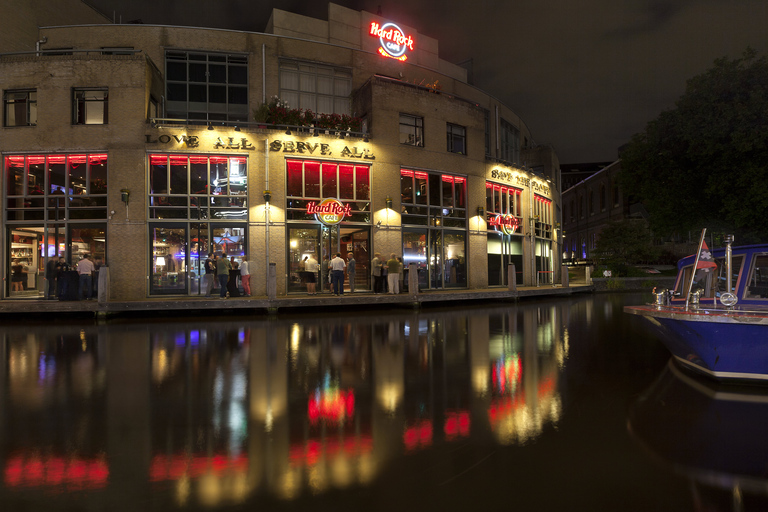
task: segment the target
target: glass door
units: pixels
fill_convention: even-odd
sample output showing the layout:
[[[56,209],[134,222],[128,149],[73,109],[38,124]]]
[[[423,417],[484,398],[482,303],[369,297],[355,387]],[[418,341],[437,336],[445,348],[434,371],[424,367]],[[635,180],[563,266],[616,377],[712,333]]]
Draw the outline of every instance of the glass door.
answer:
[[[443,255],[443,248],[442,231],[436,230],[429,230],[428,252],[429,256],[429,276],[430,274],[429,285],[429,289],[441,289],[443,286],[443,277],[442,275],[444,266]]]
[[[302,225],[289,228],[288,281],[288,292],[291,293],[307,292],[306,286],[307,276],[304,266],[307,259],[312,255],[316,260],[320,252],[320,225]]]
[[[152,243],[152,252],[150,260],[150,295],[187,294],[188,286],[186,277],[188,268],[187,247],[187,225],[155,225],[150,226],[150,239]]]

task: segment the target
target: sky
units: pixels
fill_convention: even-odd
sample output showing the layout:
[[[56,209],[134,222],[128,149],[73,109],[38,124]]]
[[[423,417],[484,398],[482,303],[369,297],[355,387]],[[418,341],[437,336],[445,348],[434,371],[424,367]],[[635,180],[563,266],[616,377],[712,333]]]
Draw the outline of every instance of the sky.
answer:
[[[617,157],[617,150],[663,111],[674,108],[676,100],[684,93],[687,80],[708,70],[719,57],[738,58],[750,45],[762,56],[768,55],[768,0],[373,0],[335,0],[338,5],[374,13],[439,40],[440,58],[456,63],[472,59],[475,85],[502,101],[524,120],[536,143],[553,145],[561,164],[614,161]],[[201,26],[263,32],[273,7],[319,19],[327,19],[327,0],[86,0],[115,21],[125,23],[138,19],[147,24]]]

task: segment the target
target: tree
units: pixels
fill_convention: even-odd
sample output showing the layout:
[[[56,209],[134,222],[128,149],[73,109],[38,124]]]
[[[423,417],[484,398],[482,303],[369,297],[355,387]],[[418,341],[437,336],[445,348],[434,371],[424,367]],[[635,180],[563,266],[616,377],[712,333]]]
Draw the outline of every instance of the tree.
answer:
[[[628,144],[622,154],[622,186],[644,205],[650,216],[650,227],[658,234],[669,235],[707,227],[712,231],[725,231],[737,234],[737,240],[744,242],[768,239],[768,224],[765,220],[765,213],[768,209],[768,93],[768,63],[765,57],[758,58],[756,51],[748,48],[741,58],[730,60],[723,58],[716,60],[713,68],[689,80],[684,94],[676,103],[676,108],[663,112]]]
[[[628,265],[640,263],[655,259],[657,255],[652,247],[650,234],[644,222],[625,220],[611,222],[600,232],[594,253],[595,257],[601,264],[605,265],[613,272],[614,276],[626,276]]]

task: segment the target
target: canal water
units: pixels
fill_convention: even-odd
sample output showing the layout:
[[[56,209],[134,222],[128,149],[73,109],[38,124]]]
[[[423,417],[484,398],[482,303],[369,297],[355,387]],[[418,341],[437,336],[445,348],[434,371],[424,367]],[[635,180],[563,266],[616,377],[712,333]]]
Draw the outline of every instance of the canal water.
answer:
[[[753,423],[751,433],[765,438],[765,398],[726,405],[747,407],[721,414],[717,390],[668,366],[669,354],[645,329],[641,318],[621,312],[624,305],[645,303],[649,294],[589,294],[553,300],[440,309],[323,313],[292,316],[113,320],[103,323],[61,321],[5,322],[0,330],[0,511],[165,511],[178,510],[375,511],[410,510],[637,511],[749,510],[755,501],[765,510],[766,442],[737,434],[742,446],[731,449],[723,418],[729,415]],[[749,465],[759,476],[739,480],[742,465]]]

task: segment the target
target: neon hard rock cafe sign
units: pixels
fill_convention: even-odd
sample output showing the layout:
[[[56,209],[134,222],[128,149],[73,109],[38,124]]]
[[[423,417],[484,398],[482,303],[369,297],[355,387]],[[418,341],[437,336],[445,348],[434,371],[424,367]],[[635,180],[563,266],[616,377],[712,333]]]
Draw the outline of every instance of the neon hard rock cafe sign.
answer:
[[[381,55],[403,61],[407,59],[405,53],[407,50],[414,51],[414,43],[412,37],[404,34],[403,30],[393,23],[386,23],[380,26],[377,22],[371,22],[369,34],[375,37],[379,37],[380,47],[378,51]]]
[[[307,214],[314,214],[318,221],[326,225],[334,225],[338,224],[343,220],[345,216],[351,216],[351,204],[343,204],[336,199],[328,198],[319,203],[311,202],[307,205]]]
[[[519,226],[519,219],[513,216],[509,215],[495,215],[489,219],[489,224],[492,226],[498,227],[505,235],[509,235],[514,233]]]

